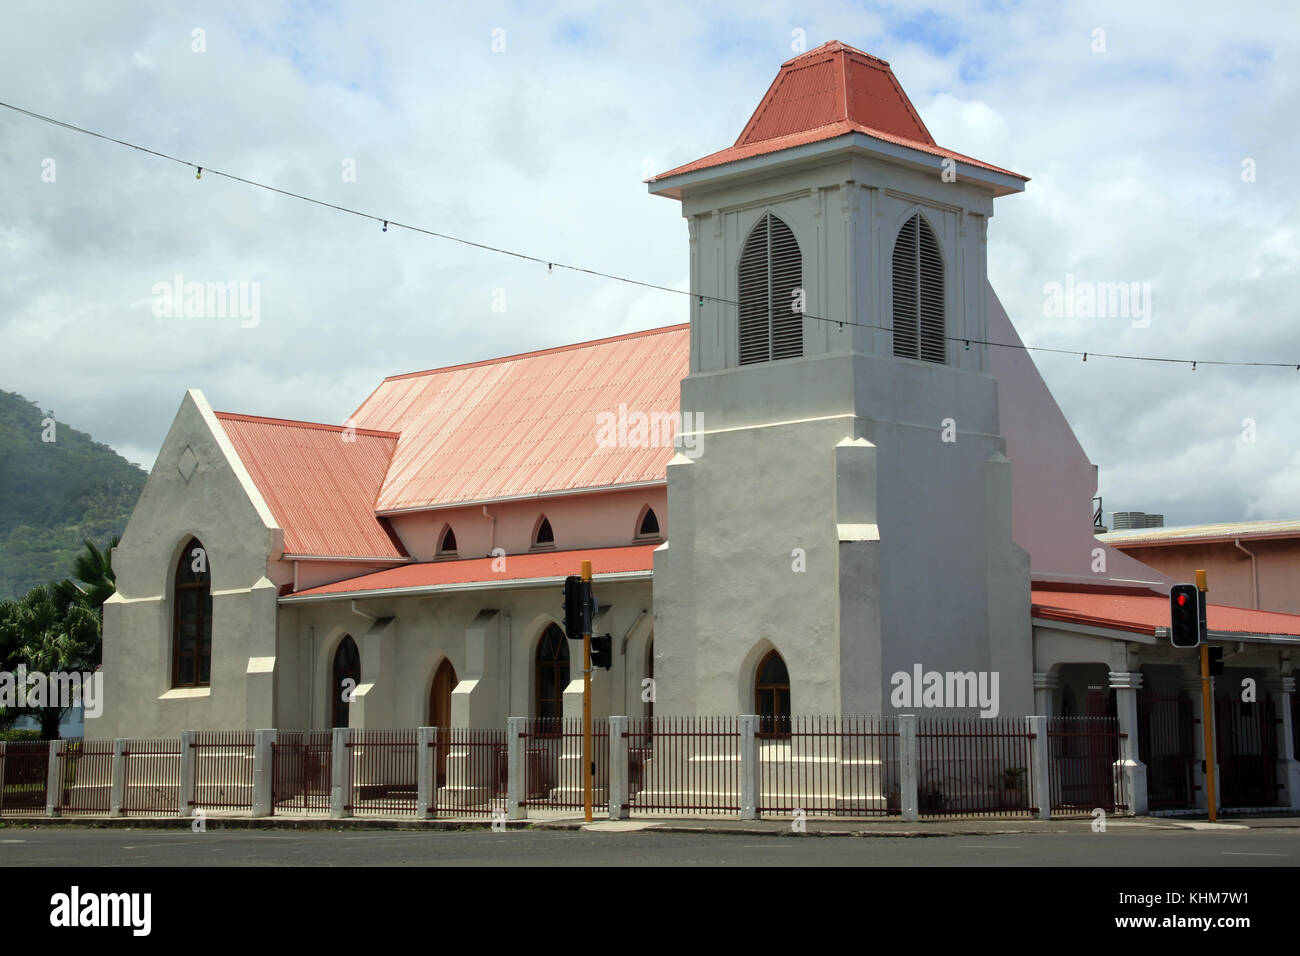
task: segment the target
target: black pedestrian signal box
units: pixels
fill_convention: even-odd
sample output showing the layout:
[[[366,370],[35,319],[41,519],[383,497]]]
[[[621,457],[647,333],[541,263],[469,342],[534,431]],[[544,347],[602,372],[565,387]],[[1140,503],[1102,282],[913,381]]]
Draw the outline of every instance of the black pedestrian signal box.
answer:
[[[1191,648],[1199,646],[1205,639],[1204,629],[1203,594],[1194,584],[1178,584],[1172,587],[1170,594],[1171,630],[1171,644],[1175,647]]]
[[[581,577],[576,575],[571,575],[565,578],[564,593],[564,616],[566,636],[571,639],[581,639],[584,632],[583,610],[588,591]]]
[[[612,635],[607,634],[599,636],[593,635],[591,641],[591,659],[592,667],[608,669],[612,667]]]
[[[1209,673],[1212,677],[1224,674],[1223,653],[1223,648],[1218,646],[1208,648],[1209,662]]]

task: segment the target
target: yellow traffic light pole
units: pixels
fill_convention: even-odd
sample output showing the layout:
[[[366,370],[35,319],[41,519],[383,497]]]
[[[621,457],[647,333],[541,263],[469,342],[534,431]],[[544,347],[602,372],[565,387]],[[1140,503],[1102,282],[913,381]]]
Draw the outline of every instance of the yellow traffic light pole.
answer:
[[[1201,642],[1199,646],[1202,690],[1202,704],[1208,810],[1208,820],[1213,823],[1217,820],[1215,767],[1216,759],[1214,748],[1214,717],[1209,666],[1209,655],[1208,640]],[[1197,569],[1196,574],[1196,584],[1200,592],[1202,607],[1206,607],[1208,590],[1207,573],[1204,569]]]
[[[591,623],[588,615],[584,610],[583,621],[583,739],[584,814],[586,822],[593,822],[593,788],[591,756],[593,751],[592,739],[591,690]],[[581,577],[583,582],[589,586],[592,578],[592,562],[584,560],[581,565]]]

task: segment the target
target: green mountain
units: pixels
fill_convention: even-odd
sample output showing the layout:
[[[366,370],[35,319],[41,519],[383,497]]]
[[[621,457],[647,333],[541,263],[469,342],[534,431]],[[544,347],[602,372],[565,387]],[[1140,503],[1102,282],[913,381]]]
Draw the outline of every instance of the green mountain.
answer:
[[[87,434],[58,421],[50,442],[42,439],[51,435],[43,423],[46,413],[20,395],[0,390],[0,599],[18,598],[33,586],[66,577],[72,572],[72,559],[86,538],[103,548],[111,537],[122,533],[147,478],[145,472]]]

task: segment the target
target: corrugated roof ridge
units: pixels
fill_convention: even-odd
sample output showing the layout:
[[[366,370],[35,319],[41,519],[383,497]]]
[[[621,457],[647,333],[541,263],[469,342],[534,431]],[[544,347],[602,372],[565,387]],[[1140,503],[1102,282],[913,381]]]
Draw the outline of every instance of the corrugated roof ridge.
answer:
[[[213,412],[219,420],[242,421],[290,427],[297,427],[338,432],[348,431],[348,426],[271,417],[229,412]],[[396,432],[365,428],[351,428],[353,434],[362,434],[375,437],[400,438],[400,432]]]
[[[639,337],[646,337],[678,331],[689,328],[689,322],[626,333],[592,340],[514,354],[472,362],[440,367],[385,377],[384,382],[394,381],[445,372],[455,371],[503,363],[516,360],[607,344]]]

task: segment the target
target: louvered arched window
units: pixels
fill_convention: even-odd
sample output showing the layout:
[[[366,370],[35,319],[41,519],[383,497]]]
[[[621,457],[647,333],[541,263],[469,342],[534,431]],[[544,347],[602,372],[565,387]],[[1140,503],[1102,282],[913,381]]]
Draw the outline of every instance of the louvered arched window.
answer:
[[[803,312],[802,263],[800,250],[791,229],[780,219],[767,212],[757,223],[746,240],[739,261],[739,363],[748,364],[798,357],[803,354]]]
[[[917,212],[903,225],[896,240],[892,258],[893,322],[894,355],[939,363],[946,362],[946,342],[944,268],[937,238],[931,226],[921,214]]]

